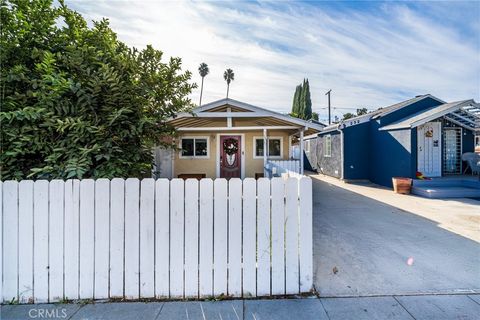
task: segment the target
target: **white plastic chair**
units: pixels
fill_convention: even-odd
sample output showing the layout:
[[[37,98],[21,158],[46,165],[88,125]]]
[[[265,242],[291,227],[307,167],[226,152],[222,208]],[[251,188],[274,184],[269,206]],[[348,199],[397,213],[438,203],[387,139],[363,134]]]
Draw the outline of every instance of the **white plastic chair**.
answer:
[[[462,161],[463,161],[467,162],[468,166],[471,170],[473,174],[477,173],[478,175],[480,172],[480,154],[475,153],[471,152],[467,152],[462,155]],[[466,172],[467,168],[465,168],[464,173]]]

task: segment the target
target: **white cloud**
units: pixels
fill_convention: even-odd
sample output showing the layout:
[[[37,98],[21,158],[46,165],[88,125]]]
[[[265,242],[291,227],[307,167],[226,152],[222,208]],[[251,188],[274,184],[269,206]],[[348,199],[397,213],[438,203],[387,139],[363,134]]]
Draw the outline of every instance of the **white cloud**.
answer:
[[[230,97],[286,113],[289,109],[295,87],[306,76],[310,81],[314,109],[325,118],[326,91],[333,88],[332,105],[339,108],[352,108],[364,106],[374,108],[394,103],[418,94],[431,93],[445,100],[480,99],[480,63],[478,42],[466,40],[461,28],[453,28],[425,12],[398,3],[380,4],[372,11],[334,10],[328,6],[303,5],[296,3],[241,3],[155,1],[69,1],[69,5],[90,20],[107,17],[121,40],[132,46],[143,47],[149,43],[164,51],[165,55],[182,57],[185,68],[193,71],[195,82],[200,83],[197,67],[203,61],[210,66],[210,73],[205,80],[204,103],[224,97],[227,91],[222,72],[229,67],[235,71],[235,81],[231,84]],[[476,24],[458,18],[458,23],[464,23],[469,30]],[[336,109],[334,114],[341,115],[347,109]],[[191,95],[198,102],[199,89]]]

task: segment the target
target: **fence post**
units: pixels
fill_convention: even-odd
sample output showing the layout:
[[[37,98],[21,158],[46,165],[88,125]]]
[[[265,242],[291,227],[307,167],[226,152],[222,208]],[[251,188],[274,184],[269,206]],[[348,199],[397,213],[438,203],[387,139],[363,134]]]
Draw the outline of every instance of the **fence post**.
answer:
[[[312,221],[312,181],[310,177],[302,177],[299,181],[299,192],[300,202],[299,206],[300,220],[300,228],[299,232],[300,238],[300,292],[307,292],[311,290],[313,286],[313,252]]]

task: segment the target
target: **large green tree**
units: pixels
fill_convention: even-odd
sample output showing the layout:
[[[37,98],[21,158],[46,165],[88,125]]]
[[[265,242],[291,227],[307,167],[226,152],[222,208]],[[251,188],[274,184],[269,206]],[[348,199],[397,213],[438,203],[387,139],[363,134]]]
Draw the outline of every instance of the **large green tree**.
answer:
[[[292,106],[292,110],[290,114],[291,116],[307,120],[313,119],[318,120],[318,114],[312,112],[312,105],[310,91],[309,83],[308,79],[304,79],[302,84],[298,85],[295,91]]]
[[[193,106],[188,96],[197,85],[190,83],[191,72],[181,70],[181,58],[171,58],[166,62],[162,62],[162,52],[148,46],[142,50],[131,48],[119,41],[106,20],[94,22],[92,27],[88,27],[81,15],[71,10],[61,0],[54,7],[51,0],[1,0],[1,20],[0,58],[1,62],[0,93],[1,148],[0,161],[1,179],[48,178],[65,178],[146,176],[150,173],[152,161],[152,146],[157,145],[169,146],[174,130],[165,121],[179,111],[187,111]]]

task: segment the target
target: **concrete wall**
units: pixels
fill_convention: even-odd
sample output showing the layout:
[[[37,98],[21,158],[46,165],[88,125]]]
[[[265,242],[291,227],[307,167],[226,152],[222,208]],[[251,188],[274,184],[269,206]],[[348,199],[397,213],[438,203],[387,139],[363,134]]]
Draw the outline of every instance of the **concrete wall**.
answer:
[[[209,178],[217,178],[216,167],[218,162],[217,157],[218,137],[217,133],[207,132],[197,132],[193,133],[184,133],[178,137],[179,142],[181,137],[190,136],[199,136],[208,137],[209,141],[209,159],[190,159],[180,158],[180,151],[174,153],[174,171],[173,177],[177,177],[181,174],[204,174]],[[244,158],[245,160],[245,177],[255,177],[255,173],[263,173],[263,158],[258,159],[254,159],[253,155],[254,149],[254,137],[263,137],[263,131],[233,131],[226,133],[222,133],[220,134],[233,135],[237,135],[244,134],[244,139],[241,144],[244,144],[245,152]],[[282,159],[288,159],[289,153],[289,133],[286,131],[268,131],[268,136],[275,137],[279,137],[283,138],[283,146]]]

